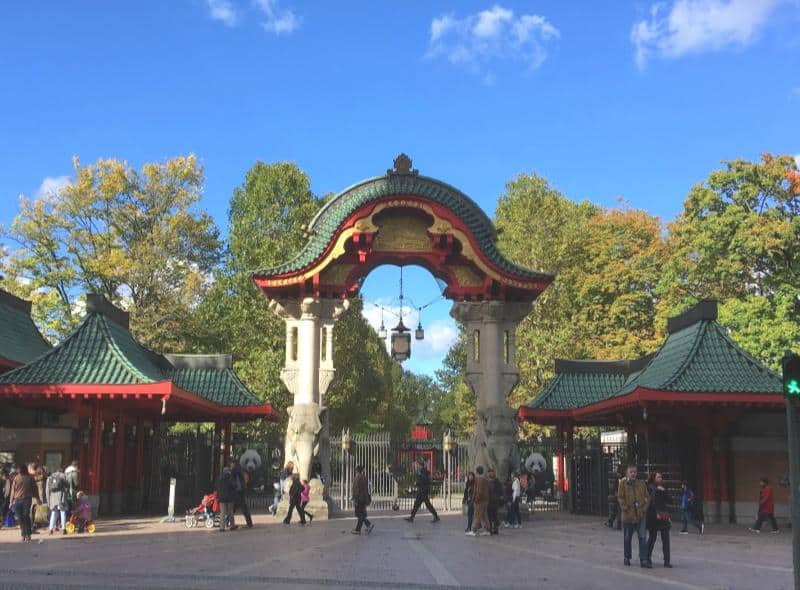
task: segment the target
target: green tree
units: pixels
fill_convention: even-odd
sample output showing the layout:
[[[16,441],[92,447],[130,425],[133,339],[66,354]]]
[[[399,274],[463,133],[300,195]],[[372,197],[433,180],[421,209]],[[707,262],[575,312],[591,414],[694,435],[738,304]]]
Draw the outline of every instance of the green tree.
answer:
[[[261,398],[281,410],[291,404],[290,395],[279,377],[284,363],[285,324],[268,309],[267,302],[250,277],[252,271],[271,268],[293,257],[300,249],[304,240],[302,227],[310,222],[318,207],[318,201],[311,191],[309,178],[295,164],[286,162],[269,164],[258,161],[249,169],[241,186],[234,189],[229,210],[229,237],[223,265],[215,273],[213,287],[198,307],[194,319],[197,350],[203,352],[230,351],[234,357],[234,367],[248,387]],[[261,425],[260,430],[271,430],[267,425]]]
[[[471,435],[474,429],[476,414],[476,402],[474,394],[464,378],[466,367],[466,348],[463,330],[460,330],[458,340],[452,346],[443,360],[441,368],[435,372],[436,379],[442,392],[438,402],[434,407],[434,427],[440,431],[450,427],[454,434],[461,437],[465,437]]]
[[[721,301],[720,321],[729,327],[733,338],[749,352],[772,367],[777,367],[784,349],[795,345],[800,338],[800,188],[800,176],[793,157],[764,154],[759,162],[737,160],[728,162],[692,188],[684,203],[684,210],[669,227],[668,252],[658,290],[661,298],[659,309],[660,322],[702,299],[712,298]]]
[[[203,187],[203,171],[193,155],[173,158],[162,163],[147,163],[139,171],[119,160],[100,160],[93,165],[83,166],[74,158],[75,180],[56,192],[33,199],[20,198],[20,211],[5,235],[20,247],[11,254],[11,276],[25,278],[20,288],[31,294],[45,292],[44,296],[35,296],[38,317],[51,338],[62,336],[78,321],[78,302],[85,292],[98,292],[130,311],[132,329],[143,343],[155,348],[181,349],[187,345],[191,335],[190,320],[192,312],[208,288],[207,278],[221,257],[218,230],[211,217],[197,206]]]
[[[661,225],[658,219],[643,211],[624,208],[598,211],[586,223],[587,238],[585,246],[587,254],[574,267],[564,270],[564,279],[570,281],[576,288],[573,321],[581,330],[581,337],[589,357],[612,359],[634,358],[655,350],[661,342],[661,333],[657,331],[655,322],[656,292],[665,251]]]
[[[556,273],[557,278],[536,301],[530,314],[517,328],[517,359],[522,379],[509,400],[513,406],[529,401],[553,375],[554,359],[584,357],[587,351],[580,327],[572,321],[577,293],[577,286],[568,271],[576,267],[587,254],[587,222],[599,209],[586,201],[577,203],[566,198],[544,178],[533,173],[521,175],[506,185],[506,193],[500,197],[496,211],[495,224],[498,231],[498,247],[509,260],[526,267]]]

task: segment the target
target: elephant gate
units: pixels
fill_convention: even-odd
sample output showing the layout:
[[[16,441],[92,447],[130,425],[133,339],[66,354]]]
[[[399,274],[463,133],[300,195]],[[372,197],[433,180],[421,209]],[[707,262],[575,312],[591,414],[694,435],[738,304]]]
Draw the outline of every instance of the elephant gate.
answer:
[[[308,228],[309,239],[298,255],[280,266],[256,272],[251,277],[269,301],[270,309],[286,322],[285,366],[281,378],[295,398],[287,410],[289,417],[285,442],[285,459],[293,461],[302,478],[309,478],[311,463],[319,462],[323,481],[331,481],[331,445],[324,396],[334,377],[333,331],[336,320],[348,309],[348,299],[357,295],[363,279],[375,267],[385,264],[422,266],[447,285],[443,295],[454,302],[450,314],[464,326],[468,344],[466,379],[476,397],[477,417],[474,436],[469,445],[469,464],[495,468],[502,475],[518,462],[515,442],[518,425],[515,412],[505,400],[520,379],[515,359],[515,329],[537,298],[555,277],[512,264],[496,248],[496,232],[490,220],[474,201],[450,185],[418,174],[409,158],[402,153],[385,175],[359,182],[336,196],[318,212]],[[319,479],[313,479],[309,510],[321,516],[331,503]]]

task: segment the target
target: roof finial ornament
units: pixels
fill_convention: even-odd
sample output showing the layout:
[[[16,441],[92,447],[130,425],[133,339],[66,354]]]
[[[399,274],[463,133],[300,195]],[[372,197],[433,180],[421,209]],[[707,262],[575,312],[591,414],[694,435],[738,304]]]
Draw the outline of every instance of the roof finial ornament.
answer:
[[[407,176],[405,175],[418,176],[418,170],[412,168],[412,161],[410,157],[404,153],[400,153],[393,161],[393,169],[386,170],[389,176],[400,175]]]

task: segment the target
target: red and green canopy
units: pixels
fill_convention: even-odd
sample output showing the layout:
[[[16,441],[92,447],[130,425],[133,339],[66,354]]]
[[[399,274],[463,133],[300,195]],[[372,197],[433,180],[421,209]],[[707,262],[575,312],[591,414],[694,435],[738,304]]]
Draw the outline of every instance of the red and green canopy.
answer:
[[[127,314],[114,307],[101,296],[89,295],[87,299],[87,315],[80,325],[61,343],[29,363],[0,376],[0,397],[13,398],[23,403],[35,404],[43,399],[69,407],[71,403],[95,399],[113,400],[121,407],[130,407],[132,411],[161,414],[165,419],[184,420],[241,420],[257,417],[273,420],[279,419],[271,405],[261,402],[239,379],[232,368],[230,355],[162,355],[149,350],[138,343],[129,330]]]
[[[556,361],[556,375],[533,401],[519,409],[520,419],[545,424],[566,421],[589,424],[614,423],[621,410],[654,404],[781,407],[783,403],[781,378],[733,342],[725,328],[717,323],[717,302],[704,301],[668,322],[668,336],[657,352],[651,356],[629,361],[600,361],[588,360]]]

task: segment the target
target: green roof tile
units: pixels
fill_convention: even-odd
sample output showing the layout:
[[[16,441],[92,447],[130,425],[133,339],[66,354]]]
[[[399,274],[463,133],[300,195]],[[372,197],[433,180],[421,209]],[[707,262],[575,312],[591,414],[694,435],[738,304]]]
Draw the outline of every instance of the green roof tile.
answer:
[[[274,276],[297,271],[310,265],[321,257],[334,237],[337,230],[349,215],[368,203],[388,196],[414,196],[429,199],[450,209],[465,223],[488,259],[505,271],[525,278],[544,279],[551,278],[551,275],[518,266],[505,259],[496,247],[496,234],[493,224],[483,211],[471,198],[452,186],[432,178],[409,174],[390,174],[368,179],[346,189],[337,195],[317,213],[310,225],[312,236],[296,257],[277,267],[256,271],[255,275]]]
[[[229,369],[174,369],[169,372],[169,378],[179,387],[185,390],[193,392],[215,403],[226,406],[247,406],[258,405],[262,403],[239,379],[233,370]]]
[[[41,335],[30,316],[30,304],[7,293],[0,291],[0,357],[19,364],[27,363],[46,352],[51,348]]]
[[[61,343],[30,363],[0,375],[0,384],[24,384],[29,385],[74,384],[130,385],[151,383],[170,380],[180,388],[220,405],[235,407],[262,405],[261,401],[242,383],[231,367],[230,355],[160,355],[140,345],[125,326],[127,315],[106,303],[100,306],[105,312],[90,312],[76,329]]]
[[[670,334],[663,345],[641,372],[632,376],[616,395],[625,395],[638,387],[673,392],[744,393],[763,393],[768,394],[781,393],[782,385],[780,376],[763,365],[733,342],[724,329],[714,321],[703,320]]]
[[[145,349],[135,341],[129,331],[103,315],[94,313],[88,315],[73,333],[57,346],[32,362],[0,376],[0,383],[31,384],[132,384],[151,383],[164,380],[165,376],[151,358],[157,355]]]
[[[655,354],[639,361],[632,361],[628,371],[613,371],[613,366],[601,372],[592,370],[592,362],[599,366],[610,364],[598,361],[557,361],[557,375],[527,407],[538,409],[572,409],[631,393],[638,388],[671,392],[718,393],[723,400],[726,393],[774,394],[782,392],[781,376],[766,367],[734,343],[723,327],[716,323],[716,303],[703,302],[682,315],[671,319],[668,337]],[[558,362],[564,363],[559,369]]]

